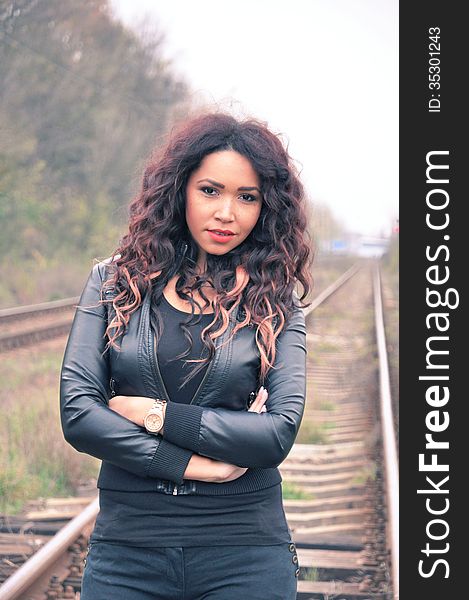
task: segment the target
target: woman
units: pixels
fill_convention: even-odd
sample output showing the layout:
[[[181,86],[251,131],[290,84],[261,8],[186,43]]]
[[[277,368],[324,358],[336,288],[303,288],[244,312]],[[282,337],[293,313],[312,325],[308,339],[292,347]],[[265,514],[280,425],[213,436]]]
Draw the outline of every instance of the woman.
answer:
[[[304,316],[294,288],[298,281],[303,285],[301,303],[310,291],[312,251],[308,234],[303,190],[282,143],[260,121],[240,121],[226,114],[208,114],[189,120],[172,133],[165,147],[149,161],[144,173],[142,189],[130,206],[129,229],[112,257],[95,265],[83,292],[67,344],[61,373],[61,417],[65,439],[77,449],[103,460],[98,480],[100,510],[90,542],[82,586],[82,600],[218,599],[294,600],[299,569],[296,550],[285,518],[278,465],[285,459],[295,440],[304,410],[306,346]]]

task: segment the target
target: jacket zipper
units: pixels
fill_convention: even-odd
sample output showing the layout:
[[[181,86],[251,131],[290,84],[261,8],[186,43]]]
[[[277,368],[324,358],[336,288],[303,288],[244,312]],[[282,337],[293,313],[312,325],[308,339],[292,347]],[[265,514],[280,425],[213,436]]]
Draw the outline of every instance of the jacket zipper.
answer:
[[[156,339],[153,333],[150,334],[154,337],[153,338],[154,362],[156,368],[156,372],[157,376],[162,388],[164,396],[167,401],[170,401],[169,395],[165,386],[164,381],[161,374],[158,361],[157,354],[156,343]]]
[[[215,355],[207,368],[205,373],[200,383],[191,400],[189,404],[193,404],[195,399],[197,398],[202,387],[205,381],[212,369],[215,361]]]

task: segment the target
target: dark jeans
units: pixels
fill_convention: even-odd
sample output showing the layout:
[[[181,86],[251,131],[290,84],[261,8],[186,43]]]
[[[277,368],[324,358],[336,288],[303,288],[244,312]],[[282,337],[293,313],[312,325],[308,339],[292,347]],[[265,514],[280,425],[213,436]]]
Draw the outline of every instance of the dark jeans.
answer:
[[[81,600],[276,600],[295,600],[297,591],[298,561],[296,550],[293,542],[267,546],[218,546],[151,548],[134,547],[94,541],[90,546],[86,561],[82,584]]]

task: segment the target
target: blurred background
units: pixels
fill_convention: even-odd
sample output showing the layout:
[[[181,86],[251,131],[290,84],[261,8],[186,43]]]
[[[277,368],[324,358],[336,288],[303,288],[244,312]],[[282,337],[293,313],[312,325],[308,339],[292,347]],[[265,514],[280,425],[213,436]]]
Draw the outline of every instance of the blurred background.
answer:
[[[1,260],[0,307],[51,300],[77,293],[94,256],[109,257],[125,227],[128,202],[138,188],[145,158],[175,120],[193,109],[208,106],[260,118],[283,137],[300,171],[311,201],[314,233],[323,251],[379,253],[397,228],[398,136],[397,3],[390,0],[345,0],[239,1],[234,4],[213,0],[158,2],[143,0],[18,0],[14,2],[0,0],[0,186]]]
[[[145,159],[175,120],[204,107],[260,118],[284,138],[300,172],[310,200],[312,231],[317,243],[317,271],[314,278],[319,291],[358,257],[379,256],[387,267],[391,302],[395,315],[392,332],[397,349],[398,129],[398,6],[395,0],[269,0],[239,0],[235,3],[211,0],[158,2],[150,0],[0,0],[0,309],[77,296],[95,259],[110,256],[125,230],[129,202],[138,189]],[[79,455],[62,440],[57,413],[58,378],[66,335],[2,355],[0,401],[5,416],[0,429],[0,495],[2,512],[18,511],[28,498],[75,492],[77,483],[97,473],[95,460]]]

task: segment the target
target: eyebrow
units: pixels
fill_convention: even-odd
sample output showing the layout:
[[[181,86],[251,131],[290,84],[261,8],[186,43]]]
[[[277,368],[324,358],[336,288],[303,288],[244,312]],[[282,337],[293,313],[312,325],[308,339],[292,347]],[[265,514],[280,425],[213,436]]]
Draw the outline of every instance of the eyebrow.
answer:
[[[218,187],[222,189],[226,188],[223,184],[207,178],[203,178],[205,179],[198,180],[197,183],[202,183],[200,182],[206,181],[208,182],[215,187]],[[256,190],[260,193],[261,193],[260,189],[256,186],[243,186],[238,188],[238,191],[251,191]]]

